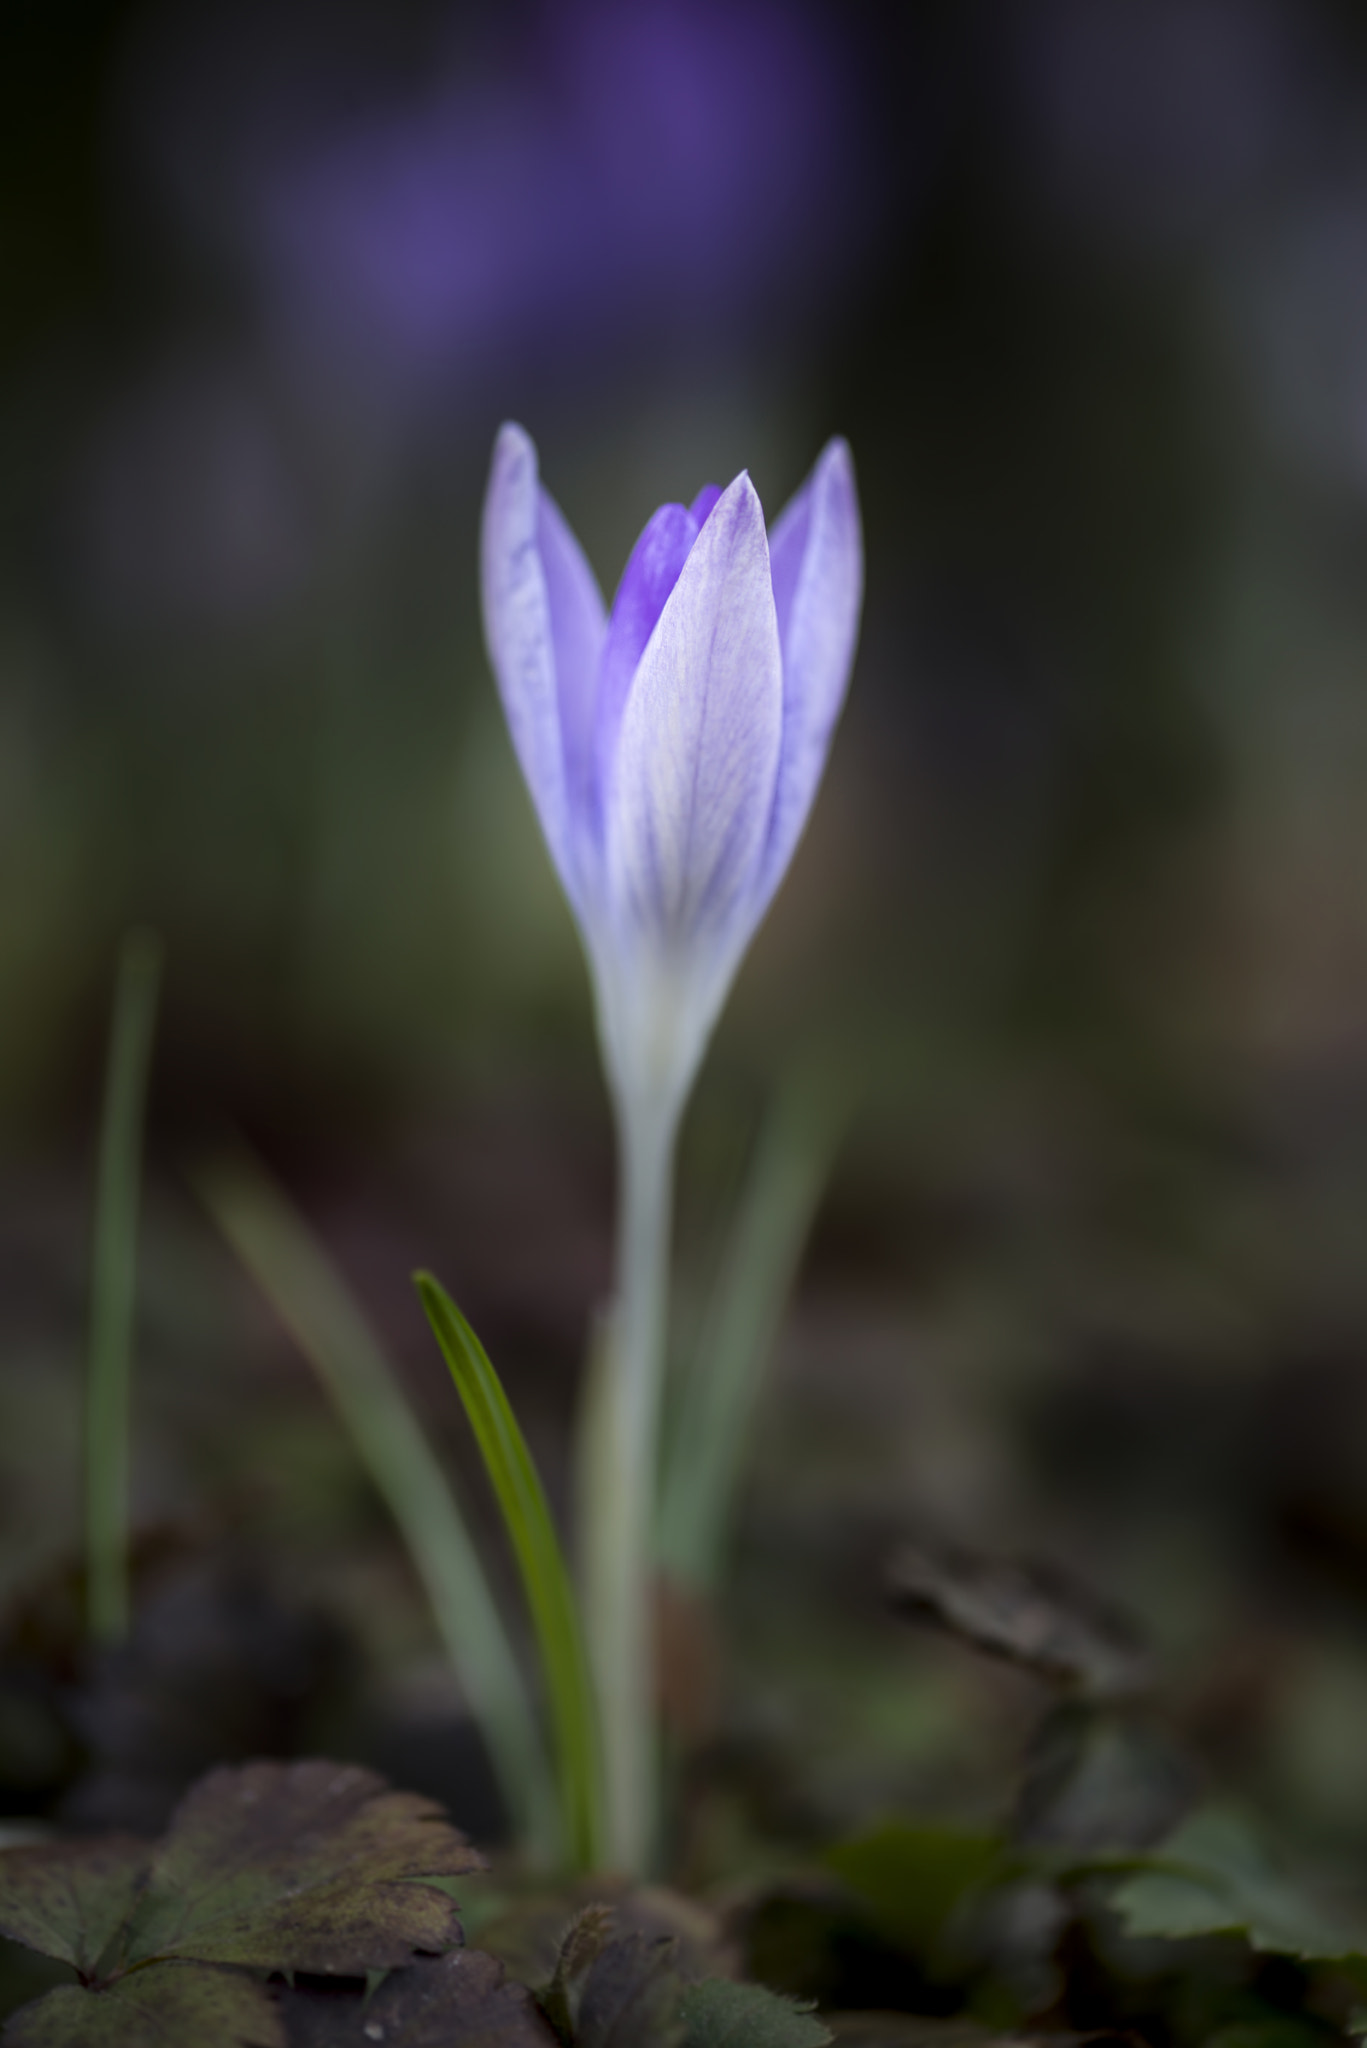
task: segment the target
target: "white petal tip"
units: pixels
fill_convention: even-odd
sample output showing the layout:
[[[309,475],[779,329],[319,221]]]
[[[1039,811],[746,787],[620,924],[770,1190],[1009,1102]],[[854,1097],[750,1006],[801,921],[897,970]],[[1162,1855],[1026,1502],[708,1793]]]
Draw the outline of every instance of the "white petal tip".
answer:
[[[739,517],[742,523],[756,521],[763,529],[764,517],[761,502],[748,470],[742,470],[725,489],[713,510],[712,519],[719,515],[718,532],[725,527],[729,517]]]
[[[529,463],[535,472],[537,465],[537,452],[534,442],[521,425],[512,421],[506,421],[500,426],[495,440],[494,453],[494,467],[507,468],[516,464]]]

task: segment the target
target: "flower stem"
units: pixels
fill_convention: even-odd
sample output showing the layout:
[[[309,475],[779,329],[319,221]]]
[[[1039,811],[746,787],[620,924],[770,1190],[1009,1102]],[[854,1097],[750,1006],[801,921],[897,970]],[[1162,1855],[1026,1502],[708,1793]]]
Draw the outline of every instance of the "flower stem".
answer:
[[[582,1468],[586,1618],[603,1735],[607,1847],[612,1867],[629,1876],[644,1875],[654,1853],[658,1785],[654,1701],[653,1544],[668,1293],[668,1264],[677,1108],[670,1102],[619,1102],[618,1117],[620,1160],[616,1293],[609,1336],[590,1381],[584,1422],[585,1452]]]

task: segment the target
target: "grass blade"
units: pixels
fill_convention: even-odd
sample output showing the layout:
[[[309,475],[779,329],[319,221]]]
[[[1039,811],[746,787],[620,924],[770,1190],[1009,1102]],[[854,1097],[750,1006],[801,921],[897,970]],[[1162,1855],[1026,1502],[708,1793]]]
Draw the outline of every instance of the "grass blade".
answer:
[[[764,1372],[849,1106],[843,1088],[802,1070],[788,1078],[765,1120],[697,1350],[683,1379],[667,1439],[657,1539],[660,1567],[681,1584],[703,1593],[713,1587],[722,1558],[749,1431]]]
[[[314,1368],[397,1525],[426,1592],[439,1633],[479,1725],[520,1843],[538,1862],[555,1863],[563,1855],[557,1803],[546,1752],[524,1679],[475,1548],[450,1486],[366,1318],[305,1222],[261,1166],[243,1148],[198,1175],[200,1195],[238,1255]]]
[[[85,1408],[85,1524],[88,1628],[96,1640],[115,1641],[127,1634],[130,1613],[129,1548],[130,1407],[138,1223],[144,1114],[162,962],[161,941],[150,932],[136,931],[126,935],[120,950],[107,1061],[98,1156]]]
[[[522,1577],[540,1651],[555,1734],[566,1834],[579,1867],[591,1870],[599,1860],[601,1791],[596,1715],[575,1596],[539,1476],[495,1370],[472,1328],[432,1275],[417,1273],[415,1284],[470,1421],[503,1514]]]

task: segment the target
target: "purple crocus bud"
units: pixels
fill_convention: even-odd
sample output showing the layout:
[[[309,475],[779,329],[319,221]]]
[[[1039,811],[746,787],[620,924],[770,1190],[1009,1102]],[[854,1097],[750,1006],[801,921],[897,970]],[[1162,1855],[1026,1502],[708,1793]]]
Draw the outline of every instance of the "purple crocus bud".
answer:
[[[505,425],[496,443],[482,526],[482,578],[486,635],[513,741],[550,851],[579,923],[591,961],[609,1077],[624,1107],[653,1102],[669,1117],[680,1108],[739,962],[788,865],[815,796],[852,664],[861,601],[863,548],[849,447],[834,439],[768,536],[759,500],[746,472],[721,491],[710,485],[688,506],[664,505],[644,528],[625,569],[609,616],[581,548],[539,480],[535,447],[519,426]]]

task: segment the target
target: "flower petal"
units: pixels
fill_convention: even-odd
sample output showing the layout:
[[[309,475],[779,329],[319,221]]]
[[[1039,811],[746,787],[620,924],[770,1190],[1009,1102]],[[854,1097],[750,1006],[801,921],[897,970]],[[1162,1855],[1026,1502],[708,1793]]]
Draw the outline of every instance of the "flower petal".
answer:
[[[704,523],[719,500],[722,494],[721,488],[715,484],[709,483],[700,490],[691,504],[689,509],[699,527]]]
[[[620,918],[652,935],[666,951],[676,952],[702,931],[753,927],[749,899],[772,810],[781,738],[782,704],[781,658],[762,510],[748,475],[742,473],[724,493],[695,541],[638,665],[624,709],[608,786],[606,829],[609,896]]]
[[[771,542],[774,597],[783,654],[784,700],[782,754],[760,885],[761,900],[766,904],[786,870],[809,813],[824,768],[833,728],[847,687],[857,636],[863,581],[863,555],[858,501],[850,450],[842,438],[828,442],[809,479],[776,522]]]
[[[602,601],[593,574],[558,508],[539,485],[535,445],[520,427],[507,423],[498,435],[484,507],[481,549],[482,590],[486,639],[515,749],[553,859],[571,902],[581,907],[581,840],[588,814],[587,793],[594,766],[592,742],[599,661],[606,628]]]
[[[597,714],[597,743],[604,770],[610,764],[626,699],[641,657],[696,538],[699,526],[689,510],[677,504],[666,504],[653,515],[633,548],[614,599],[602,655]]]
[[[598,583],[579,544],[556,503],[542,487],[538,500],[537,539],[548,597],[567,791],[572,821],[585,822],[596,812],[596,762],[594,742],[601,658],[608,624]]]

